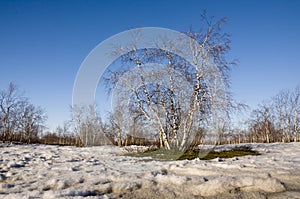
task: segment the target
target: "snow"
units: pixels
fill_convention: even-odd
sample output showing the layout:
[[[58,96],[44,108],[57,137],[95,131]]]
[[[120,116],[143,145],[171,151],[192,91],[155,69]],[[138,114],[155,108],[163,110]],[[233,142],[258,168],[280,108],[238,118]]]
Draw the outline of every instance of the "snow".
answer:
[[[129,151],[142,151],[146,148],[134,146],[128,149],[109,146],[82,148],[62,146],[32,145],[12,145],[8,146],[0,145],[0,198],[43,198],[47,199],[56,198],[99,198],[103,199],[112,198],[222,198],[299,198],[300,194],[300,143],[275,143],[273,144],[246,144],[263,155],[257,156],[248,156],[225,159],[217,159],[206,161],[200,159],[177,161],[159,161],[148,158],[141,158],[124,155]],[[228,150],[235,146],[229,145],[213,147],[217,150]]]

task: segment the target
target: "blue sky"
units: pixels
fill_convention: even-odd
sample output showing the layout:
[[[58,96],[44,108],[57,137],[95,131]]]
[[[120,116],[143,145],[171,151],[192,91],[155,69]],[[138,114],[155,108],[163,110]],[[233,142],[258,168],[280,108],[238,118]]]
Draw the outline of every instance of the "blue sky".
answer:
[[[199,27],[201,10],[206,9],[208,14],[218,17],[229,17],[229,23],[224,27],[226,32],[232,35],[232,50],[229,56],[239,60],[239,65],[232,70],[232,90],[236,99],[245,103],[254,108],[263,100],[268,99],[282,89],[294,88],[300,84],[300,49],[300,11],[300,1],[294,0],[253,0],[249,1],[229,0],[148,0],[90,1],[62,0],[58,1],[0,0],[0,89],[5,88],[12,80],[21,88],[34,104],[44,107],[48,115],[48,127],[52,128],[70,118],[70,106],[72,102],[72,90],[76,74],[81,64],[90,51],[103,40],[120,32],[134,28],[151,26],[168,28],[180,31],[187,31],[190,26]]]

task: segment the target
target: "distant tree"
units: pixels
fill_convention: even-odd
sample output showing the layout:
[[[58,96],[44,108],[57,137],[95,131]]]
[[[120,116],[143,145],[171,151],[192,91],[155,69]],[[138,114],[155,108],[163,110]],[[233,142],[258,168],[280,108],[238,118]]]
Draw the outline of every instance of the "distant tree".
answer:
[[[281,133],[282,142],[291,141],[299,141],[299,135],[300,131],[299,127],[300,123],[300,90],[298,86],[296,89],[292,90],[288,90],[282,91],[274,97],[272,99],[273,104],[272,107],[274,111],[275,117],[276,127]]]
[[[109,115],[109,120],[111,127],[111,132],[113,137],[113,141],[116,136],[117,140],[117,144],[118,146],[122,146],[122,142],[124,142],[122,138],[123,131],[122,133],[122,131],[123,123],[127,121],[123,118],[124,116],[121,109],[119,108],[117,109],[115,109],[113,113]]]
[[[290,99],[290,91],[287,90],[279,92],[275,97],[272,98],[273,106],[273,110],[276,117],[275,118],[275,123],[276,127],[280,133],[281,135],[281,141],[284,142],[288,141],[291,139],[289,137],[290,133],[291,113],[292,113],[290,109],[289,103]]]
[[[0,91],[0,136],[3,141],[15,141],[31,143],[33,141],[38,141],[39,137],[39,133],[41,133],[44,128],[44,125],[47,118],[44,110],[30,103],[28,99],[24,97],[18,90],[17,86],[11,82],[7,89]]]
[[[2,140],[7,141],[12,139],[13,135],[16,130],[18,126],[18,122],[17,118],[18,114],[18,108],[26,99],[24,98],[18,93],[16,85],[12,84],[11,82],[6,90],[4,90],[0,91],[0,106],[1,130],[1,134]]]
[[[248,121],[249,125],[248,131],[244,132],[245,136],[249,138],[253,142],[284,142],[299,141],[299,137],[300,131],[299,127],[300,123],[300,90],[298,86],[295,90],[284,90],[279,92],[276,96],[272,97],[269,101],[262,104],[256,109],[252,113],[252,118]]]
[[[72,122],[74,129],[75,134],[79,135],[80,139],[84,146],[106,145],[111,144],[111,142],[107,136],[105,131],[105,127],[102,122],[100,116],[96,110],[96,106],[95,105],[92,105],[88,106],[76,106],[72,107]]]
[[[273,116],[271,107],[266,104],[262,104],[259,108],[254,110],[252,113],[252,121],[250,125],[251,133],[253,137],[253,140],[260,142],[264,142],[268,143],[278,141],[278,135],[273,122],[275,118]]]
[[[299,137],[300,129],[299,130],[300,122],[300,88],[299,86],[293,91],[292,96],[291,104],[292,108],[293,126],[292,132],[293,130],[293,141],[295,142],[299,141]]]
[[[24,107],[20,110],[20,114],[18,118],[19,127],[18,130],[22,139],[19,141],[23,141],[23,138],[26,143],[32,143],[32,141],[37,141],[39,138],[39,134],[45,127],[44,125],[47,117],[46,116],[44,110],[31,104],[23,103]]]

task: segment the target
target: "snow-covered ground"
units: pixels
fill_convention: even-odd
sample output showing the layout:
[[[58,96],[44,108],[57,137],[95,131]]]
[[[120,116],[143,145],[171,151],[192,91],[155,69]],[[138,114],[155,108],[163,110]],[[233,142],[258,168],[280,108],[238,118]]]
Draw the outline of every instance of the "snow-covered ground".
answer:
[[[142,158],[123,156],[126,150],[111,146],[84,148],[37,145],[24,145],[0,146],[0,198],[43,198],[47,199],[56,198],[279,198],[300,198],[300,143],[252,144],[253,149],[260,151],[263,155],[257,156],[249,156],[227,159],[217,159],[206,161],[197,159],[190,161],[155,161],[148,158]],[[230,146],[222,146],[218,149],[227,148]]]

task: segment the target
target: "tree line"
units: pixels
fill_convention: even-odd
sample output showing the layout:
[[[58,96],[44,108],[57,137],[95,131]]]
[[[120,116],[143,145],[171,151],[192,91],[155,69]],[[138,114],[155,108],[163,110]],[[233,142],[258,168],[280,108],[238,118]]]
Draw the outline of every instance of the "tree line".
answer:
[[[123,123],[128,116],[121,111],[111,113],[107,118],[103,120],[98,112],[96,106],[82,107],[72,107],[71,112],[72,117],[61,126],[52,131],[47,131],[45,123],[47,118],[45,110],[30,103],[30,101],[20,93],[16,85],[10,83],[6,90],[0,90],[0,141],[5,142],[35,143],[63,145],[84,146],[115,145],[119,146],[134,145],[155,145],[160,147],[160,143],[159,136],[149,137],[152,133],[152,129],[145,128],[143,123],[138,122],[138,120],[132,120],[130,131],[128,134],[124,133]],[[246,128],[233,128],[230,119],[226,117],[215,126],[216,131],[213,137],[208,144],[225,144],[248,143],[296,142],[300,142],[300,88],[299,86],[292,90],[286,90],[280,91],[277,95],[262,103],[255,109],[251,111],[250,118],[245,120]],[[199,128],[192,139],[191,146],[195,146],[200,144],[204,144],[204,138],[212,134],[211,129],[205,128]]]

